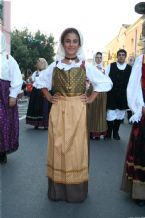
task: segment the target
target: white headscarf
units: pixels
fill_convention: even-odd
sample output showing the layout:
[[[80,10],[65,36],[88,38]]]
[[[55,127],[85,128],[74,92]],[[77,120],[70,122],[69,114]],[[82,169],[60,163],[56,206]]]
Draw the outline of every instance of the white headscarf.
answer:
[[[97,67],[101,69],[103,69],[103,58],[102,56],[102,60],[100,64],[98,64],[96,63],[96,59],[97,51],[93,56],[93,64]]]
[[[64,59],[65,55],[65,53],[63,45],[61,43],[61,38],[60,36],[58,49],[56,55],[56,60],[60,60]],[[79,34],[80,38],[80,45],[81,43],[79,50],[78,48],[77,57],[81,60],[85,60],[85,57],[83,49],[83,37],[81,33],[79,33],[81,32],[77,30]]]
[[[2,33],[1,29],[0,32],[0,78],[2,78],[4,77],[2,76],[7,74],[9,69],[7,57],[6,46],[6,41],[4,33]]]

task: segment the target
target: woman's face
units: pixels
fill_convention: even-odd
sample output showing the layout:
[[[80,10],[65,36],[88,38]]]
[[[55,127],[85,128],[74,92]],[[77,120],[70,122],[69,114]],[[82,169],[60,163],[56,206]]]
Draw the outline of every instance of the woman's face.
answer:
[[[36,65],[36,66],[38,70],[43,70],[44,68],[44,63],[38,59]]]
[[[79,39],[78,35],[77,35],[74,33],[69,33],[65,36],[64,40],[63,45],[65,52],[65,56],[70,57],[68,58],[75,57],[80,46],[79,43]]]
[[[102,56],[99,54],[97,54],[96,57],[96,63],[99,64],[102,62]]]

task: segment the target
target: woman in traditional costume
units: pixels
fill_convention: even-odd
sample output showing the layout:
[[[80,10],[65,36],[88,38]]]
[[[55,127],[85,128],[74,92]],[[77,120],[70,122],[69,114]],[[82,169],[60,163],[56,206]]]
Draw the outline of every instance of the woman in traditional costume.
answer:
[[[18,65],[16,61],[12,56],[7,54],[6,49],[6,42],[4,34],[0,30],[0,164],[3,164],[7,162],[7,154],[13,152],[17,150],[19,145],[19,120],[18,116],[17,97],[18,95],[21,91],[22,82],[22,78],[20,70]]]
[[[58,50],[57,59],[58,61],[52,63],[40,76],[37,84],[42,90],[46,98],[53,103],[52,106],[49,119],[49,130],[48,137],[49,141],[48,148],[48,157],[47,172],[49,189],[48,190],[48,196],[50,199],[55,201],[62,200],[69,202],[83,202],[87,196],[88,190],[88,142],[87,119],[87,114],[86,105],[92,102],[98,96],[98,92],[107,91],[112,88],[112,83],[109,77],[103,74],[94,67],[90,65],[87,65],[82,57],[82,46],[83,44],[81,34],[74,28],[69,28],[64,30],[60,39],[60,45]],[[87,98],[86,91],[86,78],[89,78],[93,86],[93,93]],[[55,92],[53,97],[49,92],[51,89]]]
[[[43,95],[41,89],[37,88],[36,83],[38,82],[36,82],[40,75],[42,70],[46,69],[48,66],[48,65],[47,61],[43,58],[39,58],[37,61],[36,65],[37,67],[37,71],[35,71],[32,75],[31,80],[32,78],[33,88],[30,97],[27,113],[26,118],[26,124],[28,124],[34,126],[35,129],[37,129],[40,127],[44,127],[44,129],[47,129],[48,127],[48,116],[50,111],[51,105]]]
[[[126,192],[129,192],[138,205],[141,206],[145,205],[145,55],[140,55],[140,56],[136,58],[131,74],[129,81],[127,90],[127,94],[128,104],[133,113],[132,117],[130,118],[130,122],[134,123],[133,124],[128,145],[127,151],[123,176],[121,189]]]
[[[101,135],[102,136],[105,137],[107,132],[107,128],[106,113],[106,103],[107,97],[105,92],[101,92],[97,97],[92,104],[89,105],[89,112],[90,116],[89,121],[90,138],[99,140]],[[94,56],[93,60],[94,64],[99,71],[104,74],[105,72],[104,67],[103,69],[102,54],[101,52],[97,52]]]

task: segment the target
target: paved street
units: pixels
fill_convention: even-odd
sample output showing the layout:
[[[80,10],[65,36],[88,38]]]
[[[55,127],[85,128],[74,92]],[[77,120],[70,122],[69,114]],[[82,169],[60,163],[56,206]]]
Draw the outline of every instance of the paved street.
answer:
[[[19,100],[18,103],[19,116],[19,120],[21,120],[25,118],[27,112],[28,104],[28,99],[23,97],[22,100]]]
[[[76,203],[72,204],[64,202],[53,202],[47,199],[47,177],[45,176],[46,168],[47,144],[47,131],[42,129],[38,130],[34,130],[32,127],[25,124],[25,119],[21,119],[20,122],[20,146],[18,151],[8,156],[8,163],[4,166],[1,167],[2,173],[2,218],[79,218],[141,218],[145,217],[145,207],[140,208],[131,201],[129,195],[120,191],[120,186],[123,168],[123,165],[128,138],[131,126],[126,123],[121,125],[121,140],[117,141],[113,140],[108,142],[102,139],[99,141],[91,141],[90,146],[90,167],[89,190],[89,194],[87,200],[83,203]],[[22,111],[26,107],[25,103],[18,109]],[[24,114],[20,115],[21,118],[25,115]]]

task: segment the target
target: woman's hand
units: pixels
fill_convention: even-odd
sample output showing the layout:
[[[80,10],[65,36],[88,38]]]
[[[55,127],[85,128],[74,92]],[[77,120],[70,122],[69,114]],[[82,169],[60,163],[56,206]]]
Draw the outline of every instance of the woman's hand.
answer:
[[[49,101],[53,104],[57,103],[58,99],[59,99],[59,95],[55,94],[56,95],[51,96]]]
[[[16,105],[17,99],[12,97],[9,97],[9,107],[14,107]]]
[[[92,93],[89,97],[85,94],[81,95],[80,97],[82,101],[83,102],[87,104],[91,104],[96,98],[98,94],[98,93],[94,91],[93,93],[92,91]]]
[[[145,107],[142,107],[142,113],[145,117]]]
[[[58,100],[60,95],[56,94],[55,94],[52,96],[48,90],[47,88],[42,88],[42,92],[44,96],[47,100],[53,104],[57,103]]]

